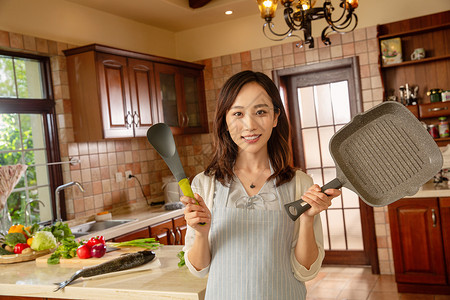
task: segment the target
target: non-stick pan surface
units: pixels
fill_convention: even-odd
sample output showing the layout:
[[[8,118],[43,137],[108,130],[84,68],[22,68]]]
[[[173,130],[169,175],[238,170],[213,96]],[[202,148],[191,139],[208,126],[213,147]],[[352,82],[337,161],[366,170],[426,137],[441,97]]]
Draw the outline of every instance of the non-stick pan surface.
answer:
[[[336,166],[336,178],[322,187],[322,191],[331,188],[339,188],[343,186],[357,193],[364,202],[371,206],[385,206],[406,196],[414,195],[422,185],[439,172],[443,162],[441,152],[431,136],[416,117],[404,106],[396,102],[385,102],[369,110],[354,117],[352,121],[338,131],[330,140],[329,149]],[[291,219],[295,220],[305,211],[311,207],[303,199],[284,205]]]

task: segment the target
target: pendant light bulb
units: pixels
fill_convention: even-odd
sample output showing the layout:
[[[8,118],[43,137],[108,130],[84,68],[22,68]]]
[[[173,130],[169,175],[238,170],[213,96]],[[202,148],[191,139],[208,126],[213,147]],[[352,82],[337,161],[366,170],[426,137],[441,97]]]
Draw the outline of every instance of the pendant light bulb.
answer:
[[[300,4],[302,8],[302,10],[306,11],[306,10],[310,9],[311,5],[309,0],[301,0],[300,3]]]
[[[275,17],[275,12],[277,7],[278,1],[279,0],[257,0],[258,6],[261,14],[261,18],[265,19],[266,21],[270,22],[271,19]]]

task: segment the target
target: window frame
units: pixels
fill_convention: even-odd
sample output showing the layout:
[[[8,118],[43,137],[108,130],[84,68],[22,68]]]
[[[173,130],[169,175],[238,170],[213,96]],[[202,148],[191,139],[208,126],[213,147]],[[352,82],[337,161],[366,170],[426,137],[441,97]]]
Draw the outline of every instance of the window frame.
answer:
[[[0,50],[0,55],[9,56],[15,58],[28,58],[40,61],[41,76],[43,84],[44,99],[37,99],[29,98],[25,99],[17,98],[4,98],[0,97],[0,113],[5,114],[11,113],[24,114],[39,114],[43,116],[44,133],[46,146],[47,163],[61,162],[58,133],[56,118],[56,113],[51,71],[50,57],[43,56],[26,53]],[[52,218],[51,222],[55,221],[56,215],[56,208],[54,192],[58,186],[63,184],[62,167],[59,165],[48,165],[49,182],[52,208],[51,207]],[[61,218],[66,219],[65,195],[61,194],[60,199]],[[40,223],[48,223],[48,221],[44,221]]]

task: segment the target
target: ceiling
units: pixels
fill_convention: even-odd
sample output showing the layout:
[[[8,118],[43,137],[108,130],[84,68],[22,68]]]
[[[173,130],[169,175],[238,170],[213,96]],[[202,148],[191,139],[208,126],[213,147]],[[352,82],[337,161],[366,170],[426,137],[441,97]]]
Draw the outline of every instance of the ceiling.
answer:
[[[210,25],[256,14],[259,15],[259,12],[256,0],[212,0],[207,4],[201,8],[193,9],[189,7],[189,0],[65,0],[70,2],[125,18],[156,27],[174,32],[177,32]],[[233,15],[225,15],[226,10],[233,10]]]

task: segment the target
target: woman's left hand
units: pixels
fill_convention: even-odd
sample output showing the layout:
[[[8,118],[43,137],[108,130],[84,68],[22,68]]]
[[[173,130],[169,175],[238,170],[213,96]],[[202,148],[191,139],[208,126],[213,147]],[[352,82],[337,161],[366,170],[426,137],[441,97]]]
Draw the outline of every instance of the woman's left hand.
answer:
[[[327,209],[331,204],[332,199],[341,195],[341,191],[336,189],[326,189],[325,193],[321,192],[320,185],[315,184],[309,188],[302,197],[304,201],[311,205],[311,208],[306,211],[302,215],[310,217],[313,217],[323,211]]]

